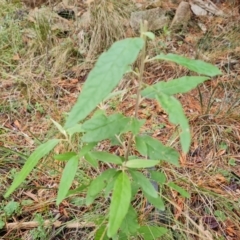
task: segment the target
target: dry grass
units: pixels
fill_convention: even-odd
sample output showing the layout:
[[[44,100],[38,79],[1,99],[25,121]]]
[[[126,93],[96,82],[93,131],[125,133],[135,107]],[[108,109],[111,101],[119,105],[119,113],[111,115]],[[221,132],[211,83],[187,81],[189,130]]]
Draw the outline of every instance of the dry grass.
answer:
[[[88,56],[89,58],[94,57],[98,54],[102,52],[106,49],[113,43],[117,40],[122,39],[126,37],[126,30],[129,24],[128,20],[132,11],[134,11],[135,7],[130,1],[126,0],[121,1],[113,0],[96,0],[90,5],[91,23],[91,28],[92,34],[89,49]]]

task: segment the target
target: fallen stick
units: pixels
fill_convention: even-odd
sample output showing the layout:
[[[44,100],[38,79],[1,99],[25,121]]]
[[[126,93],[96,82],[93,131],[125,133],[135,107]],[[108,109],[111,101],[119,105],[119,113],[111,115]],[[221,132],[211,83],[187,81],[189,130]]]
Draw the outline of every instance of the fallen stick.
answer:
[[[56,228],[58,228],[64,225],[65,225],[65,227],[70,229],[75,228],[88,228],[95,227],[95,224],[90,222],[91,223],[83,222],[72,222],[66,223],[59,221],[53,221],[47,220],[42,224],[45,226],[53,226]],[[20,229],[29,229],[38,227],[40,224],[39,222],[35,221],[31,221],[27,222],[20,222],[8,223],[4,226],[7,230]]]

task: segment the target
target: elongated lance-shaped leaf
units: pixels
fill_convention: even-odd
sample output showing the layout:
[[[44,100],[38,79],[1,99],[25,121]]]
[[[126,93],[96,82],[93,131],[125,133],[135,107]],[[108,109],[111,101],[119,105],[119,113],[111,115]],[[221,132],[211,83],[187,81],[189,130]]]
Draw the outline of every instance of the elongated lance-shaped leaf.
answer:
[[[150,178],[158,183],[162,185],[165,184],[166,180],[166,175],[164,173],[156,171],[150,171]]]
[[[148,98],[155,98],[155,96],[160,94],[163,93],[168,95],[172,95],[180,93],[185,93],[193,89],[199,84],[209,79],[208,77],[200,76],[185,76],[180,78],[168,81],[168,82],[161,81],[144,89],[141,93],[142,96]]]
[[[126,162],[125,163],[124,165],[129,168],[137,168],[135,169],[142,168],[148,168],[152,167],[156,165],[160,162],[159,160],[155,160],[145,159],[147,160],[141,159],[132,159],[134,160],[130,160]]]
[[[77,155],[75,152],[64,152],[66,153],[54,155],[54,159],[61,161],[67,161],[71,159],[73,157]]]
[[[190,70],[206,76],[211,76],[211,77],[222,74],[220,70],[215,66],[209,63],[203,62],[205,61],[191,59],[181,56],[174,54],[168,53],[170,54],[164,55],[166,54],[161,54],[154,57],[153,60],[157,59],[160,60],[165,60],[169,61],[174,62],[187,68]]]
[[[4,197],[6,198],[22,183],[33,169],[37,164],[40,159],[46,155],[58,144],[59,140],[57,139],[52,139],[43,144],[40,145],[30,156],[26,161],[20,172],[16,175],[12,184],[5,194]]]
[[[181,104],[177,99],[172,96],[169,96],[165,94],[161,93],[156,98],[164,110],[168,113],[170,122],[174,124],[179,124],[181,129],[180,137],[180,141],[182,148],[183,152],[187,153],[189,149],[191,140],[190,128],[188,122],[188,120],[185,115]]]
[[[122,223],[123,220],[127,214],[130,205],[131,199],[131,183],[126,173],[123,172],[119,174],[119,175],[115,182],[114,188],[113,190],[113,194],[110,206],[109,221],[108,233],[107,233],[109,238],[115,236]]]
[[[150,196],[154,198],[157,198],[158,196],[158,194],[156,190],[148,178],[145,177],[142,173],[137,171],[131,170],[130,172],[134,180],[140,187],[140,188]]]
[[[107,152],[93,151],[91,153],[92,156],[101,161],[115,164],[122,164],[122,159],[120,157]]]
[[[164,203],[162,198],[158,196],[157,198],[154,198],[146,193],[147,192],[143,191],[144,194],[147,199],[153,206],[162,211],[166,210],[165,209]]]
[[[95,109],[98,104],[106,98],[109,94],[117,85],[120,81],[130,65],[135,61],[138,55],[144,44],[143,39],[139,38],[129,38],[114,43],[107,52],[103,53],[99,58],[95,66],[88,76],[81,93],[76,103],[70,112],[65,125],[65,129],[69,128],[85,118],[91,111]]]
[[[79,156],[77,155],[75,156],[73,156],[67,163],[63,171],[59,187],[57,198],[57,205],[59,205],[65,197],[66,197],[71,186],[78,168],[78,162]]]

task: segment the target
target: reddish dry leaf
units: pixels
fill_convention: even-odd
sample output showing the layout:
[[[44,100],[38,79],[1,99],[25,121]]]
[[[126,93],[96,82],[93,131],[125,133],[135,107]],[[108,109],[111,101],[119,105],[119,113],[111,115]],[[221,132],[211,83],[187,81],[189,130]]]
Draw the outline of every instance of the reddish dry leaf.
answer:
[[[38,197],[34,194],[29,191],[27,192],[23,192],[23,194],[24,194],[35,201],[35,202],[39,202]]]
[[[186,154],[182,153],[181,152],[179,160],[180,162],[181,167],[182,166],[186,166],[187,165]]]
[[[178,208],[175,208],[174,212],[175,212],[174,216],[177,221],[178,219],[181,215],[184,209],[184,198],[180,197],[179,196],[176,202],[178,206]]]
[[[14,123],[14,127],[15,127],[19,130],[23,129],[22,128],[20,122],[17,120],[15,120]]]
[[[227,150],[223,149],[217,152],[217,156],[221,156],[225,154],[227,152],[225,151]]]
[[[232,227],[227,227],[225,230],[227,234],[228,235],[232,237],[236,236],[237,235],[236,230]]]
[[[225,226],[226,226],[225,230],[227,234],[228,235],[232,237],[235,237],[237,235],[236,226],[232,223],[230,219],[227,219],[225,222]]]

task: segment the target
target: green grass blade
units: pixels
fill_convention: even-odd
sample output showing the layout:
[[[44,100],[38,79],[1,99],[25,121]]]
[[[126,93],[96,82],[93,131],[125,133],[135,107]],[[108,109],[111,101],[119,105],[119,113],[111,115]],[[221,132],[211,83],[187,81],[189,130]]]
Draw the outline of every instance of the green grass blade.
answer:
[[[181,194],[181,196],[182,196],[186,198],[190,198],[190,194],[184,189],[176,184],[172,182],[171,182],[167,184],[168,186]]]
[[[37,164],[39,160],[50,152],[59,142],[59,140],[57,139],[52,139],[41,145],[34,151],[26,161],[26,162],[21,170],[14,179],[13,183],[12,184],[7,191],[4,196],[6,198],[23,182],[32,170]]]

